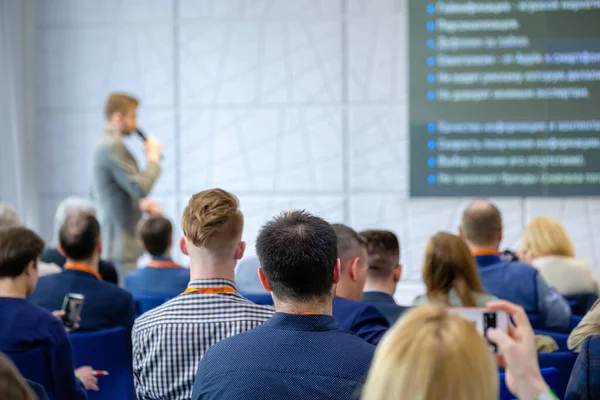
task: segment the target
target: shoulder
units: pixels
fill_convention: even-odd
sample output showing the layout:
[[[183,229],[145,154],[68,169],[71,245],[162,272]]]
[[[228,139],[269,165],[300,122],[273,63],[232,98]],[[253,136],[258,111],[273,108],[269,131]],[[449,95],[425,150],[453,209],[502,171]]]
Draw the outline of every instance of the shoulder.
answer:
[[[512,261],[507,263],[507,266],[516,272],[526,273],[533,274],[537,275],[538,273],[537,269],[535,268],[530,264],[519,261]]]

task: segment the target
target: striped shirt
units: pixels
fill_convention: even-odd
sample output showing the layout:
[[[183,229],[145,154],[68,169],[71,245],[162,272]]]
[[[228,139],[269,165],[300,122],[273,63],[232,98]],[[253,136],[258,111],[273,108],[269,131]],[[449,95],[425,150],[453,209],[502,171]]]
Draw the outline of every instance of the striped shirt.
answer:
[[[272,316],[274,312],[273,307],[257,305],[247,300],[237,293],[226,293],[212,294],[194,292],[180,295],[160,306],[144,314],[136,320],[132,334],[134,379],[138,399],[159,399],[163,400],[190,399],[197,368],[200,360],[210,347],[221,340],[235,335],[260,325]],[[236,289],[235,283],[224,279],[191,280],[188,287],[201,289],[205,288],[228,287]]]

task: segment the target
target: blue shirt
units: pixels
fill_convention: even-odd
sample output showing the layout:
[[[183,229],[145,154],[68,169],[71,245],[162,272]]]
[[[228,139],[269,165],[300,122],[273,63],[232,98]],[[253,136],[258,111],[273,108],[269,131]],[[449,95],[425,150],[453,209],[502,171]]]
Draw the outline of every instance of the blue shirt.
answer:
[[[336,296],[333,302],[333,316],[343,328],[355,333],[359,337],[376,346],[386,332],[390,325],[387,319],[372,305]]]
[[[363,293],[362,302],[372,305],[386,317],[390,325],[393,325],[409,307],[404,307],[397,304],[394,299],[393,296],[388,293],[377,291],[368,291]]]
[[[190,270],[177,264],[170,257],[153,257],[149,266],[137,269],[128,273],[125,278],[125,288],[133,293],[148,294],[180,294],[186,289],[190,279]],[[153,266],[153,262],[157,264],[163,263],[169,266]]]
[[[58,390],[57,399],[87,399],[86,392],[74,375],[74,364],[71,345],[64,327],[61,321],[46,311],[30,303],[24,299],[0,297],[0,352],[26,352],[41,347],[47,347],[50,354],[49,366],[54,373]]]
[[[376,348],[342,328],[335,319],[327,315],[295,315],[283,313],[277,313],[261,326],[221,341],[209,349],[200,362],[194,384],[192,399],[250,399],[254,400],[291,399],[356,399],[365,380]]]
[[[552,287],[548,284],[535,268],[527,264],[518,261],[508,262],[502,260],[499,255],[479,255],[475,257],[483,284],[487,292],[499,298],[510,301],[523,307],[528,314],[539,314],[542,320],[542,329],[564,332],[568,329],[571,315],[571,311],[568,302]]]
[[[120,326],[131,329],[133,325],[135,308],[133,299],[131,294],[113,284],[102,281],[90,273],[83,271],[66,269],[60,273],[45,276],[39,279],[36,289],[29,299],[33,303],[50,311],[61,309],[65,295],[69,293],[77,293],[85,296],[81,313],[81,319],[79,323],[79,331],[92,331]]]

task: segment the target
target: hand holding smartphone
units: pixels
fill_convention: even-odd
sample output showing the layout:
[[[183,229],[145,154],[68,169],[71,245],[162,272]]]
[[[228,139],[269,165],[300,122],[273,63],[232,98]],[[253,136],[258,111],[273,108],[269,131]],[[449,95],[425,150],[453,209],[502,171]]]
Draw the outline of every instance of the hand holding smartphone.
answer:
[[[499,329],[504,332],[508,332],[508,327],[509,319],[505,311],[498,311],[482,308],[451,308],[447,310],[449,313],[458,314],[473,322],[478,332],[488,343],[489,351],[494,354],[500,354],[500,352],[497,345],[493,343],[488,339],[486,333],[488,329],[493,328]]]
[[[70,330],[74,328],[80,317],[83,304],[85,298],[83,294],[69,293],[64,297],[62,308],[62,311],[64,311],[64,316],[62,317],[62,321],[66,328]]]

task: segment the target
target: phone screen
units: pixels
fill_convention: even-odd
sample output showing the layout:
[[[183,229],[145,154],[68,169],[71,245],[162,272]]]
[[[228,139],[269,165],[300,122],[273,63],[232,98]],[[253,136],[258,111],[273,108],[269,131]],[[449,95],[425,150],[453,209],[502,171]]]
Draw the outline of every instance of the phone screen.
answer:
[[[483,332],[487,332],[488,328],[497,328],[497,316],[496,312],[483,312]],[[490,352],[497,353],[497,345],[493,343],[488,339],[486,338]]]
[[[62,319],[65,326],[70,329],[74,328],[76,323],[78,320],[81,313],[82,306],[83,304],[84,296],[79,294],[67,294],[64,299],[63,304],[62,310],[66,312]]]

